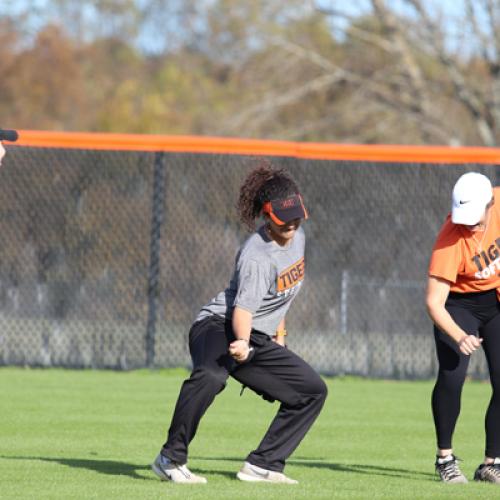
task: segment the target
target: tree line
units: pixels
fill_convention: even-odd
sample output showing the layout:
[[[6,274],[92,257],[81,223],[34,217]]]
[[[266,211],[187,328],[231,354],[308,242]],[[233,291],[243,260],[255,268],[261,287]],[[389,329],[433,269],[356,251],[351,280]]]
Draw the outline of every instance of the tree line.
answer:
[[[205,2],[190,0],[54,0],[47,2],[25,0],[17,10],[0,6],[0,126],[27,129],[232,136],[322,142],[435,144],[493,146],[499,142],[500,98],[500,0],[460,0],[447,10],[439,2],[422,0],[343,2],[303,0],[212,0]]]

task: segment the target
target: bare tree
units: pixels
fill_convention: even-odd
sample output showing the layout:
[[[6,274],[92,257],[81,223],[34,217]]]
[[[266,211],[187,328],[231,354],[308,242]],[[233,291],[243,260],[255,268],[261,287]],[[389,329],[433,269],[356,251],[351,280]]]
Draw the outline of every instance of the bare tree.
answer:
[[[26,0],[23,11],[15,15],[0,6],[0,38],[4,43],[0,89],[0,108],[5,120],[16,120],[19,126],[29,127],[244,136],[281,139],[339,142],[475,145],[494,146],[500,142],[500,0],[464,0],[443,4],[429,0],[353,0],[346,2],[319,0],[206,0],[56,0],[46,3]],[[29,84],[34,70],[36,85]]]
[[[266,130],[266,124],[274,124],[273,134],[284,134],[289,138],[303,138],[309,134],[334,141],[469,144],[493,146],[499,142],[500,98],[499,62],[500,40],[500,2],[496,0],[464,1],[456,13],[437,15],[423,0],[404,0],[399,11],[384,0],[369,0],[363,15],[317,6],[312,2],[305,2],[302,14],[316,30],[323,20],[342,21],[328,53],[306,29],[307,23],[294,25],[293,29],[271,27],[269,23],[261,22],[262,35],[267,51],[261,58],[261,67],[251,67],[256,78],[262,78],[265,68],[273,64],[282,77],[267,75],[268,86],[259,90],[255,100],[240,108],[231,118],[221,122],[222,132],[238,129],[253,135]],[[323,104],[323,109],[308,117],[307,123],[296,121],[295,125],[282,121],[292,108]],[[464,33],[459,38],[452,33]]]

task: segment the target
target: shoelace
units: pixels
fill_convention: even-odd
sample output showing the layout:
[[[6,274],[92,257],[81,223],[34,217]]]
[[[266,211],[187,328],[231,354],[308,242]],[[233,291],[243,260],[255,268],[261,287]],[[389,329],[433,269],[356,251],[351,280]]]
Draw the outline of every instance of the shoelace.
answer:
[[[495,478],[500,479],[500,464],[490,464],[485,467],[489,473],[495,477]]]
[[[166,467],[169,465],[173,466],[178,470],[187,478],[191,478],[192,474],[189,470],[186,465],[180,465],[162,457],[160,460],[161,464]]]
[[[188,479],[192,477],[192,473],[189,470],[186,465],[177,465],[176,468]]]
[[[457,457],[451,460],[442,464],[437,464],[437,467],[445,480],[449,480],[458,477],[463,476],[458,466]]]

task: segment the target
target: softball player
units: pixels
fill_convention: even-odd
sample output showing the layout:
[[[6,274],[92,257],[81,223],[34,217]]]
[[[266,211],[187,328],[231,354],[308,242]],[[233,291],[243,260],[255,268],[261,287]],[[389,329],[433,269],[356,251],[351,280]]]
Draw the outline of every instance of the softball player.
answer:
[[[486,353],[493,393],[485,417],[486,447],[484,462],[476,469],[474,480],[500,484],[500,227],[500,203],[495,203],[495,198],[500,199],[500,188],[492,189],[489,179],[480,173],[471,172],[460,177],[453,188],[451,213],[442,227],[435,243],[430,262],[427,295],[426,301],[429,314],[435,325],[434,332],[439,368],[437,379],[432,396],[432,407],[437,438],[437,454],[435,468],[442,481],[450,483],[467,483],[459,467],[452,448],[452,437],[460,410],[461,393],[470,357],[481,345]]]
[[[252,171],[241,187],[238,207],[241,221],[251,229],[255,230],[255,219],[262,215],[265,222],[243,245],[237,254],[234,271],[229,286],[201,309],[189,333],[189,345],[193,366],[192,374],[183,384],[176,405],[166,441],[151,467],[160,479],[183,483],[206,483],[206,479],[192,473],[187,467],[188,447],[196,432],[200,420],[218,393],[223,390],[229,375],[268,400],[281,402],[278,412],[258,447],[249,454],[237,476],[241,481],[272,482],[294,484],[298,482],[283,474],[285,462],[299,444],[321,411],[327,394],[326,386],[316,372],[303,360],[285,347],[285,315],[301,287],[304,276],[304,234],[300,226],[302,220],[308,217],[297,185],[285,171],[264,165]]]

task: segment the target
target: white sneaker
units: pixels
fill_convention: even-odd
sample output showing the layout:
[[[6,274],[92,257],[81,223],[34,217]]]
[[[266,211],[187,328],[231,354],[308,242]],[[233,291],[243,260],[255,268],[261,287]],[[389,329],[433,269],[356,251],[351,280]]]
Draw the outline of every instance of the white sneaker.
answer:
[[[458,464],[459,459],[453,455],[449,455],[446,457],[441,458],[436,456],[435,468],[436,472],[439,476],[441,481],[447,483],[459,483],[464,484],[468,483],[466,478],[461,471]]]
[[[284,474],[280,472],[272,471],[256,466],[248,462],[244,462],[242,469],[237,474],[237,478],[242,481],[253,482],[266,482],[288,484],[298,484],[298,481],[295,480],[288,477]]]
[[[159,454],[151,466],[152,470],[161,480],[170,481],[177,483],[188,483],[195,484],[193,483],[203,484],[207,483],[206,478],[193,474],[185,464],[181,465],[174,462],[160,454]]]

